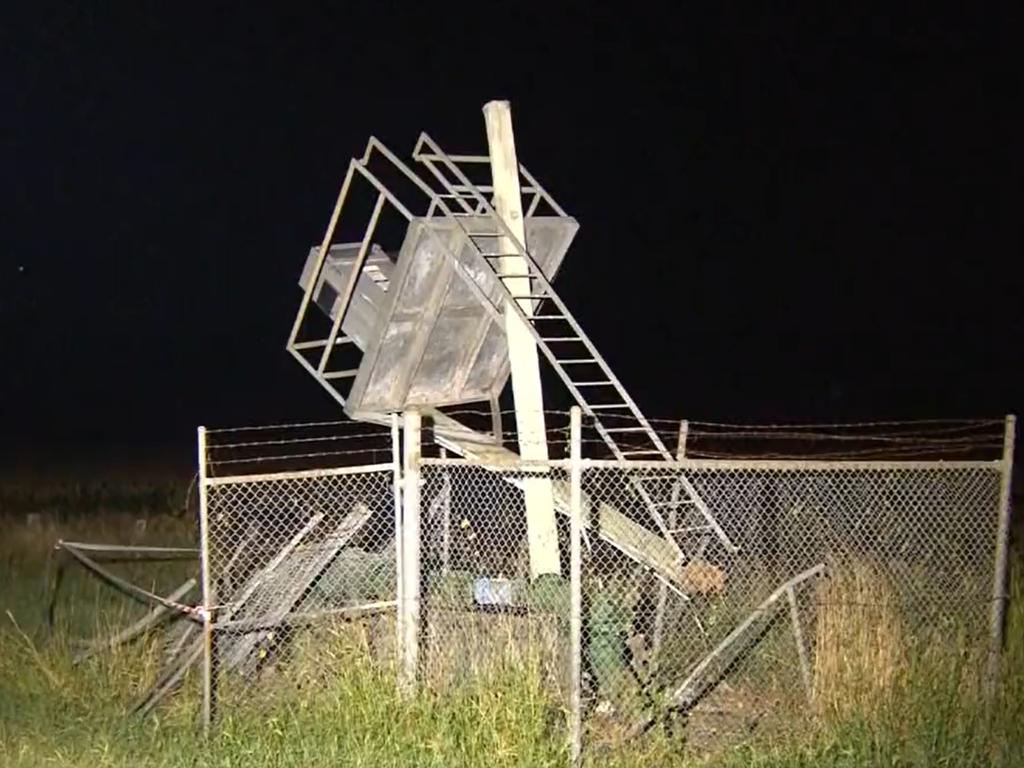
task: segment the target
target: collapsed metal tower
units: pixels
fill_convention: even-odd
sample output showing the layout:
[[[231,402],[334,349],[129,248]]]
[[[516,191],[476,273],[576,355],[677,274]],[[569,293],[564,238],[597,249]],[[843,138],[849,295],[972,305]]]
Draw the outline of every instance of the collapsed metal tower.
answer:
[[[416,170],[371,136],[362,157],[351,160],[322,243],[309,251],[300,281],[304,292],[286,348],[354,419],[386,425],[391,413],[415,408],[434,421],[435,440],[456,454],[490,466],[528,458],[520,438],[521,457],[501,444],[497,399],[510,379],[532,377],[510,359],[510,333],[522,327],[618,461],[670,461],[674,457],[552,285],[579,226],[523,165],[513,162],[512,215],[508,216],[508,191],[503,199],[493,141],[490,155],[448,154],[424,132],[412,152]],[[716,538],[731,552],[736,549],[694,487],[680,474],[663,484],[649,474],[632,478],[634,491],[649,513],[651,526],[641,524],[605,504],[591,523],[602,537],[645,566],[678,592],[684,592],[682,566]],[[356,183],[368,184],[377,197],[359,242],[333,242]],[[497,422],[498,439],[472,429],[438,410],[443,406],[489,402]],[[406,223],[404,239],[398,253],[388,254],[376,242],[378,226],[386,211],[397,212]],[[317,334],[309,331],[312,304],[329,317],[329,330]],[[556,510],[567,512],[569,491],[554,485],[547,494]],[[491,181],[473,181],[489,169]]]

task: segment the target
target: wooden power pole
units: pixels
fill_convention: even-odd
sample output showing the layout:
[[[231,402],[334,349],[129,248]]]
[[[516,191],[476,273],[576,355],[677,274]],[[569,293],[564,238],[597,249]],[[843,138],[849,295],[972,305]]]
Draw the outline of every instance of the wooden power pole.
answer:
[[[504,316],[509,352],[519,450],[522,460],[543,462],[548,460],[543,399],[537,346],[526,323],[511,306],[506,306]],[[490,101],[483,108],[487,132],[494,193],[494,208],[516,239],[526,248],[525,226],[510,106],[507,101]],[[531,577],[561,572],[551,482],[549,478],[535,475],[524,479],[523,489],[525,498]],[[531,289],[527,263],[507,236],[499,237],[499,253],[511,255],[499,259],[501,275],[524,275],[502,278],[511,296],[530,296]],[[534,300],[518,299],[519,309],[528,317],[534,313]]]

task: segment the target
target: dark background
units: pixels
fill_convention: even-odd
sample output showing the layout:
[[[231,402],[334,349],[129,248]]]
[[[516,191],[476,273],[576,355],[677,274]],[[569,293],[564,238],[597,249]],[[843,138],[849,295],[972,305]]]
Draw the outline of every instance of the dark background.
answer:
[[[0,226],[0,432],[8,450],[25,454],[112,451],[134,456],[171,447],[187,462],[195,427],[334,416],[341,412],[283,349],[300,296],[296,282],[307,248],[320,239],[346,166],[372,133],[406,156],[422,129],[454,153],[486,149],[481,106],[493,97],[512,100],[520,158],[582,226],[556,287],[642,407],[651,416],[746,421],[999,416],[1022,404],[1021,75],[1019,14],[989,8],[964,16],[873,17],[652,11],[626,16],[628,5],[528,8],[506,17],[444,3],[295,12],[243,6],[192,6],[170,11],[153,2],[91,10],[74,3],[10,11],[0,26],[2,120]]]

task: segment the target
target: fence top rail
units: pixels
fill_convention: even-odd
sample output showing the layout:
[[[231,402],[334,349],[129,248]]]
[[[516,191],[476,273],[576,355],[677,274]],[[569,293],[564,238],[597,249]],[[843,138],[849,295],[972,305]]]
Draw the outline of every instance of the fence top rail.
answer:
[[[977,469],[1000,471],[1003,467],[1002,460],[972,461],[925,460],[788,460],[728,459],[685,459],[677,461],[645,461],[581,459],[583,469],[658,470],[695,471],[710,470],[833,471],[925,470],[942,471]],[[536,472],[554,468],[568,470],[571,465],[570,460],[564,459],[536,462],[482,463],[476,459],[450,458],[423,458],[420,463],[424,466],[476,467],[499,472],[530,471]]]
[[[213,486],[300,479],[307,478],[315,478],[372,473],[384,471],[390,472],[394,470],[394,463],[388,462],[367,465],[277,472],[233,475],[229,476],[209,477],[204,481],[208,487]]]

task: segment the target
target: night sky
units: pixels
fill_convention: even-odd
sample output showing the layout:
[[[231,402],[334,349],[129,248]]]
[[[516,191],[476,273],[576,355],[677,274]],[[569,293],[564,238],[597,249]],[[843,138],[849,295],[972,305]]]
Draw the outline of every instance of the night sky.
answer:
[[[586,4],[562,13],[552,4],[503,17],[444,3],[409,4],[416,12],[370,2],[361,14],[340,3],[319,13],[265,12],[255,6],[175,6],[143,2],[100,11],[72,3],[6,13],[0,29],[2,119],[0,206],[0,430],[7,445],[53,451],[70,446],[189,446],[196,424],[232,425],[339,415],[338,407],[283,349],[300,295],[296,283],[308,247],[320,240],[347,164],[373,133],[406,157],[422,129],[454,153],[486,150],[481,106],[494,97],[511,100],[520,158],[582,226],[555,286],[649,416],[745,421],[998,416],[1024,407],[1021,235],[1022,192],[1020,18],[989,11],[975,17],[867,18],[653,13],[630,18]]]

